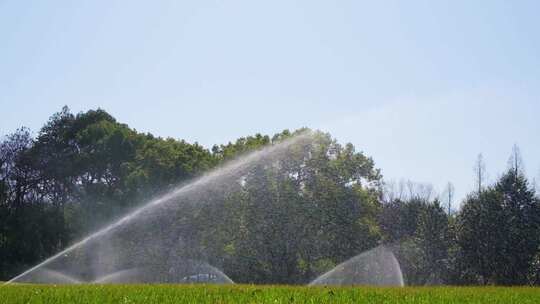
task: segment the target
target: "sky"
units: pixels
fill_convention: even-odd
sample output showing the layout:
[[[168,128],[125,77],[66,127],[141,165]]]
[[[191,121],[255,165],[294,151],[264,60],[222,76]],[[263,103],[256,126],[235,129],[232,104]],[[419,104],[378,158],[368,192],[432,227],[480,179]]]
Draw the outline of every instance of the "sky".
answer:
[[[540,180],[540,27],[539,1],[165,1],[22,1],[0,0],[0,137],[24,125],[36,133],[50,116],[66,105],[75,113],[100,107],[138,131],[197,142],[207,147],[255,133],[273,134],[282,130],[308,127],[329,132],[342,143],[351,142],[357,149],[372,157],[387,181],[409,180],[431,183],[441,192],[448,181],[456,187],[455,208],[474,185],[473,168],[477,154],[483,153],[490,182],[494,181],[505,169],[513,144],[519,145],[528,177]]]

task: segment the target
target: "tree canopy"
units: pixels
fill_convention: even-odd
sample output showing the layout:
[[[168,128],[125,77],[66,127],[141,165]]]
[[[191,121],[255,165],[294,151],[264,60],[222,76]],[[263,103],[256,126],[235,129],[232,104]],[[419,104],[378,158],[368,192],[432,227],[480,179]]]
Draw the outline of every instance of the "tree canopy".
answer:
[[[190,226],[189,237],[183,237],[178,253],[190,258],[198,255],[218,266],[235,281],[253,283],[305,283],[338,264],[362,252],[383,244],[393,249],[401,265],[407,284],[540,284],[540,207],[537,195],[524,173],[517,147],[513,152],[508,170],[493,185],[488,185],[483,176],[485,167],[480,158],[475,172],[478,182],[456,213],[450,209],[452,186],[444,198],[433,195],[432,187],[408,185],[408,193],[402,189],[397,193],[388,190],[372,158],[357,150],[352,144],[341,144],[329,134],[315,130],[313,137],[316,144],[288,150],[288,157],[277,160],[270,166],[262,164],[251,168],[234,187],[212,197],[212,204],[202,204],[198,211],[172,215],[163,225],[174,223],[179,232]],[[50,118],[34,138],[28,129],[22,128],[7,136],[0,143],[0,280],[9,278],[68,246],[76,240],[145,202],[246,153],[279,143],[309,130],[284,131],[274,135],[257,134],[206,149],[199,144],[137,132],[100,109],[74,114],[66,107]]]

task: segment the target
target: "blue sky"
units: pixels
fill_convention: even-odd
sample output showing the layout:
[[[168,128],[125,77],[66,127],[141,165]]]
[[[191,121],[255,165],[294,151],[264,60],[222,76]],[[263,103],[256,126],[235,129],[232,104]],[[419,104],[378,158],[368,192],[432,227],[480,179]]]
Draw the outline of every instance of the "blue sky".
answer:
[[[504,169],[513,144],[519,144],[529,177],[540,179],[540,34],[539,1],[149,1],[0,1],[0,135],[9,133],[24,124],[36,132],[52,113],[67,105],[75,112],[101,107],[139,131],[195,141],[207,146],[258,132],[269,133],[306,126],[330,132],[341,141],[349,141],[374,159],[388,180],[410,179],[420,182],[432,182],[440,191],[447,181],[453,182],[460,198],[473,187],[472,167],[478,153],[484,153],[490,179],[495,179]]]

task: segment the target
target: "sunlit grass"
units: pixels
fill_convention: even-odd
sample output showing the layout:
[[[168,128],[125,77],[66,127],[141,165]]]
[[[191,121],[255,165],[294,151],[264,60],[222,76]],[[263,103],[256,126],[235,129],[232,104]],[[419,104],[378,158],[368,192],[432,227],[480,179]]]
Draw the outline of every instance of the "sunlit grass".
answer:
[[[229,286],[203,285],[65,285],[61,286],[51,285],[5,285],[0,287],[0,303],[181,303],[388,303],[532,303],[540,303],[540,289],[521,287],[512,288],[492,287],[441,287],[429,288],[425,287],[387,288],[359,287],[320,287],[233,285]]]

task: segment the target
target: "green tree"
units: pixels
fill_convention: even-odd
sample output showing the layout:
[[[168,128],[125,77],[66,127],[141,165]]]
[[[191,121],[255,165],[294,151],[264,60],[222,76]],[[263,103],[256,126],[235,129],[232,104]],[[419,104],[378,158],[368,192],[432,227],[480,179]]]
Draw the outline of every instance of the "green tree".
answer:
[[[208,204],[194,221],[199,229],[205,254],[214,255],[208,258],[224,269],[235,281],[254,283],[304,283],[333,266],[376,245],[380,237],[376,216],[379,209],[378,188],[380,176],[371,159],[355,151],[352,145],[341,146],[327,134],[314,132],[312,142],[292,145],[283,155],[260,162],[239,179],[237,187],[223,197],[223,202]],[[233,158],[244,152],[260,148],[266,144],[268,136],[257,135],[214,149],[214,153]],[[291,133],[287,131],[272,136],[269,145],[276,144],[294,135],[308,130],[299,130]]]
[[[166,191],[184,180],[197,176],[217,163],[218,159],[200,145],[172,139],[156,138],[149,134],[141,134],[118,122],[108,113],[100,109],[74,115],[65,106],[61,111],[53,115],[39,132],[36,138],[32,138],[28,130],[21,130],[7,137],[0,145],[0,256],[0,276],[6,278],[58,251],[69,243],[157,194]]]
[[[61,211],[56,205],[44,204],[42,194],[39,190],[41,181],[38,173],[35,169],[31,151],[33,147],[33,142],[28,130],[23,128],[12,134],[0,143],[0,241],[0,277],[7,277],[31,265],[37,260],[42,259],[55,252],[65,244],[67,237]]]
[[[480,282],[485,283],[512,285],[528,283],[528,276],[539,247],[540,209],[533,190],[522,170],[518,150],[514,148],[508,171],[504,173],[494,186],[488,188],[475,195],[470,195],[464,203],[458,219],[458,232],[459,242],[466,265],[475,270]]]
[[[505,174],[501,178],[495,186],[496,191],[501,194],[501,203],[505,221],[503,222],[505,226],[504,233],[505,243],[503,260],[507,261],[501,267],[502,273],[498,281],[503,284],[527,284],[527,276],[535,255],[538,251],[540,243],[540,207],[532,189],[523,173],[519,172],[516,168],[512,168]]]
[[[422,284],[442,284],[447,278],[450,237],[448,216],[437,199],[434,202],[426,205],[423,209],[418,220],[418,227],[415,233],[414,241],[419,251],[419,261],[418,266],[420,273],[424,276]]]

